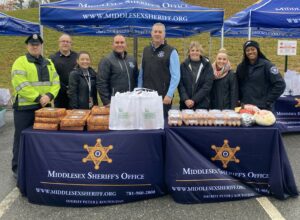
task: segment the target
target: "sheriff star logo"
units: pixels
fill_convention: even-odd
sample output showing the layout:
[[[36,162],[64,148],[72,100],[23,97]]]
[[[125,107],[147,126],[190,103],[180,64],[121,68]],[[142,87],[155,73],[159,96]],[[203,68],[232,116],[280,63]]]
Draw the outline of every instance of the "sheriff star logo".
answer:
[[[295,98],[295,101],[298,103],[294,106],[297,107],[295,108],[300,107],[300,98]]]
[[[114,146],[110,145],[107,147],[102,146],[101,141],[101,139],[97,139],[96,142],[95,146],[89,146],[86,144],[84,145],[84,149],[86,149],[88,153],[87,157],[83,158],[82,161],[84,163],[88,162],[86,161],[91,161],[93,162],[95,166],[94,165],[95,170],[99,170],[101,161],[102,162],[105,161],[109,163],[112,163],[112,159],[109,158],[107,154],[113,147]]]
[[[216,155],[210,159],[213,161],[219,160],[222,162],[223,166],[223,168],[227,168],[227,164],[231,161],[236,162],[234,163],[238,163],[241,161],[235,157],[235,153],[240,150],[240,147],[238,146],[234,148],[231,148],[228,144],[228,140],[225,139],[222,147],[218,147],[214,145],[211,146],[211,147],[216,153]]]

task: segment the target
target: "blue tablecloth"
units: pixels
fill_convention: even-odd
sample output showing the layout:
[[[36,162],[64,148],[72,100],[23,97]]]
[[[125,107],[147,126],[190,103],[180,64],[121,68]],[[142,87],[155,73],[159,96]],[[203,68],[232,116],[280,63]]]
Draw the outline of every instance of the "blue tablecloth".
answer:
[[[27,197],[30,202],[40,204],[63,206],[89,206],[122,203],[151,198],[164,195],[165,191],[163,161],[164,130],[142,131],[126,131],[92,132],[43,131],[27,129],[22,134],[20,148],[19,168],[18,177],[18,186],[22,194]]]
[[[277,121],[277,126],[280,130],[282,133],[295,132],[300,132],[300,96],[288,96],[286,97],[280,97],[275,103],[275,114]]]
[[[170,127],[165,129],[166,135],[166,159],[165,178],[168,189],[175,201],[181,203],[192,203],[211,202],[235,200],[265,195],[270,195],[280,199],[284,199],[290,196],[297,196],[298,192],[288,158],[283,145],[280,133],[276,127],[253,127],[249,128],[219,127]]]

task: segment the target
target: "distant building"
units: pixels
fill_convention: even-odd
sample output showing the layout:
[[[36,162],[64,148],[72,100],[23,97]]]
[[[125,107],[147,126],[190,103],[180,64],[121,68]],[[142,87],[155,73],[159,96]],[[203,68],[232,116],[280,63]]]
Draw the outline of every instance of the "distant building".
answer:
[[[9,11],[15,10],[24,9],[32,7],[36,7],[40,4],[48,3],[51,1],[49,0],[0,0],[0,10]]]

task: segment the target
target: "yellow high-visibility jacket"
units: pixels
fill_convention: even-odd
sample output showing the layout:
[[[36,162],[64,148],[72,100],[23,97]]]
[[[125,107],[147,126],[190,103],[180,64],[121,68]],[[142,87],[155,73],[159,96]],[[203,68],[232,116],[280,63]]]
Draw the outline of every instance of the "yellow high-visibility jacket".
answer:
[[[32,109],[36,109],[41,107],[39,101],[40,97],[45,94],[49,96],[51,100],[56,97],[59,91],[60,87],[59,76],[56,71],[55,67],[51,60],[43,58],[37,59],[28,54],[20,57],[13,64],[11,73],[12,75],[12,83],[14,91],[14,108],[21,110]]]

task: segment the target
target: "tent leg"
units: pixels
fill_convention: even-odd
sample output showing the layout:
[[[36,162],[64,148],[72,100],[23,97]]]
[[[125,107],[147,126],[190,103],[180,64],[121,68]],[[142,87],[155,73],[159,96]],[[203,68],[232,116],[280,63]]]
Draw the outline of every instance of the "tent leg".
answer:
[[[43,32],[43,25],[40,25],[40,35],[42,38],[43,39],[44,39]],[[42,50],[41,53],[43,57],[44,55],[44,44],[42,44]]]
[[[133,39],[133,54],[136,61],[138,64],[138,38],[135,36]]]
[[[212,45],[212,39],[210,35],[209,42],[209,56],[208,56],[210,60],[211,58],[212,53],[211,55],[212,46],[211,43]],[[222,46],[222,45],[221,44],[221,46]]]
[[[225,47],[224,46],[224,26],[223,24],[221,31],[221,48]]]
[[[288,65],[288,56],[286,54],[285,59],[285,64],[284,73],[288,72],[287,71]]]

